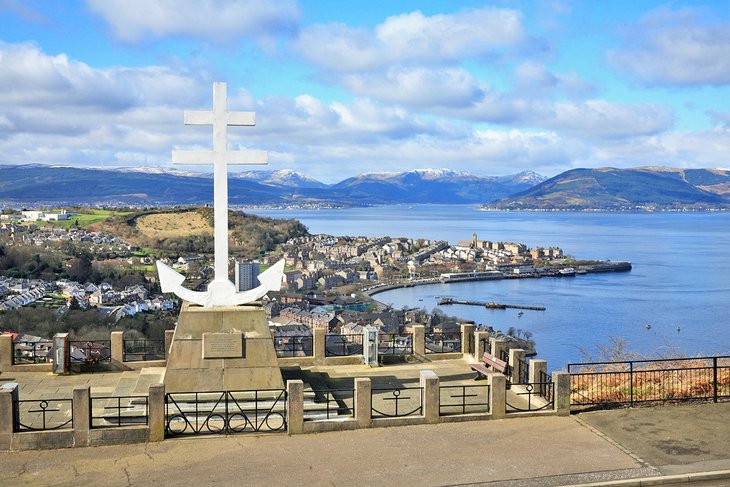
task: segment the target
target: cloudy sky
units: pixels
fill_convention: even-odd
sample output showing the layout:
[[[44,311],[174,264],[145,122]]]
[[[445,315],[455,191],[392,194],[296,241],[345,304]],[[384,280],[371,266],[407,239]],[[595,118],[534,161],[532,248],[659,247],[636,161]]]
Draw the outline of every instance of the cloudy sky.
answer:
[[[504,175],[528,169],[550,176],[574,167],[658,165],[729,168],[730,164],[730,8],[725,0],[701,2],[609,1],[409,1],[365,2],[270,0],[100,0],[72,1],[0,0],[0,164],[38,163],[83,166],[170,166],[171,149],[210,147],[210,128],[183,126],[183,109],[211,109],[212,81],[228,82],[229,110],[256,111],[257,126],[230,129],[231,147],[268,150],[271,169],[293,169],[329,183],[363,172],[441,167],[484,175]]]

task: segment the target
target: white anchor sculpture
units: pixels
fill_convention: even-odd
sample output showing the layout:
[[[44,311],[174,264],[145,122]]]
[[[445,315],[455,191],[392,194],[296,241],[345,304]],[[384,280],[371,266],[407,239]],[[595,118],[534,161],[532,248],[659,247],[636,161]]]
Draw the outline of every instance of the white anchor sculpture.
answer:
[[[268,292],[280,290],[284,265],[283,259],[278,262],[258,276],[260,286],[247,291],[238,292],[228,277],[228,183],[227,164],[268,164],[267,152],[261,151],[228,151],[227,132],[228,126],[255,126],[255,112],[227,112],[227,90],[226,83],[213,83],[213,111],[184,111],[184,125],[213,125],[213,151],[172,151],[172,164],[190,165],[213,164],[214,170],[214,278],[205,292],[193,291],[182,286],[185,277],[160,261],[156,261],[162,292],[170,292],[187,301],[206,307],[234,306],[249,303],[258,300]]]

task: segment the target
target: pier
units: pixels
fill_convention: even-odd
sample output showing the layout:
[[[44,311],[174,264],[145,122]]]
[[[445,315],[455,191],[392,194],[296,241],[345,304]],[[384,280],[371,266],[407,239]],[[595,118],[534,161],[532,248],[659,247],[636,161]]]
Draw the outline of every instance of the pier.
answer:
[[[540,306],[529,306],[506,304],[490,302],[459,300],[448,298],[443,298],[437,303],[440,305],[448,305],[455,304],[479,306],[485,307],[489,309],[505,309],[509,308],[514,309],[532,310],[539,311],[545,311],[547,308]]]

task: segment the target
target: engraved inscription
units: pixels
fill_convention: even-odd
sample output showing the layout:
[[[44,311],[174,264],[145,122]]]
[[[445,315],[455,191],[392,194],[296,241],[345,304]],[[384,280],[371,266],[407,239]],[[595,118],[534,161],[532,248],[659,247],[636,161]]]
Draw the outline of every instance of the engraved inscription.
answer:
[[[232,333],[203,333],[203,359],[239,358],[243,358],[244,354],[243,341],[243,333],[238,332]]]

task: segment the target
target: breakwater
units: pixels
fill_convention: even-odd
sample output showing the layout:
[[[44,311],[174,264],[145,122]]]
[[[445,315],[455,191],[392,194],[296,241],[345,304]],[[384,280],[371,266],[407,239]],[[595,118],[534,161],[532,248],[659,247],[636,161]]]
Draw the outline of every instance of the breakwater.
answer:
[[[545,311],[546,308],[542,306],[531,306],[521,305],[505,304],[493,302],[472,301],[466,300],[461,300],[449,298],[443,298],[437,303],[440,305],[447,305],[456,304],[465,305],[482,306],[491,309],[506,309],[508,308],[526,310]]]

